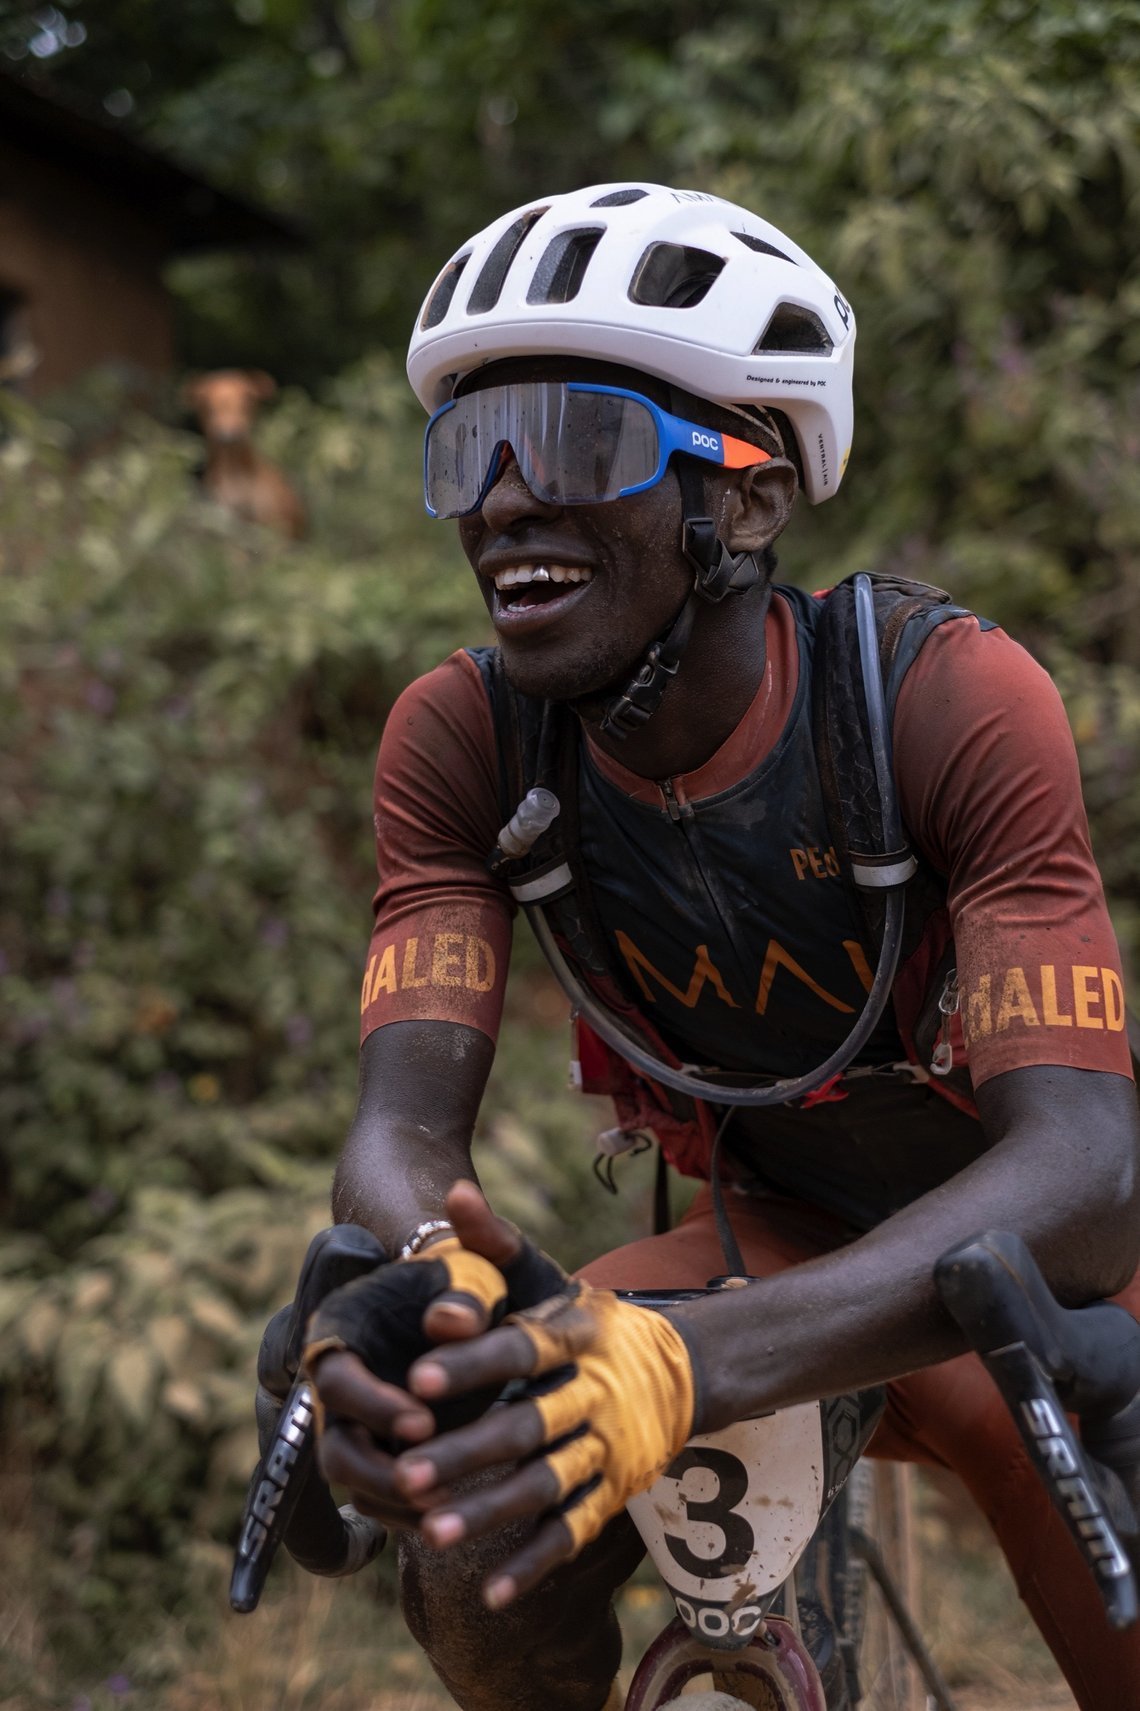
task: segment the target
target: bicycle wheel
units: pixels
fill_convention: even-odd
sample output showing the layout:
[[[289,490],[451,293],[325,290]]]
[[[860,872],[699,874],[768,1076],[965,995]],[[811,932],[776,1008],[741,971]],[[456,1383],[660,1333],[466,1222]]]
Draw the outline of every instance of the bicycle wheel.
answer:
[[[853,1711],[927,1711],[928,1695],[913,1655],[868,1562],[858,1552],[857,1537],[863,1534],[879,1551],[885,1569],[916,1625],[921,1621],[918,1561],[913,1529],[912,1469],[907,1465],[863,1460],[856,1465],[845,1491],[848,1538],[843,1615],[843,1648],[854,1669],[849,1669],[849,1699]]]
[[[675,1699],[660,1707],[660,1711],[750,1711],[743,1701],[731,1695],[715,1691],[688,1694],[681,1698]]]

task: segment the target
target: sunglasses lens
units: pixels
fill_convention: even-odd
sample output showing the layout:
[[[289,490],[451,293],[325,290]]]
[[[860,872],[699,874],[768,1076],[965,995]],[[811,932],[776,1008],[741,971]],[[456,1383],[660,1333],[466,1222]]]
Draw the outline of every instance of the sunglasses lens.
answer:
[[[599,503],[653,481],[660,459],[657,426],[651,410],[640,400],[620,393],[572,389],[561,383],[528,383],[495,387],[467,395],[441,411],[428,425],[425,464],[425,495],[429,511],[437,517],[460,517],[479,507],[504,445],[510,448],[528,487],[541,501],[562,504]]]

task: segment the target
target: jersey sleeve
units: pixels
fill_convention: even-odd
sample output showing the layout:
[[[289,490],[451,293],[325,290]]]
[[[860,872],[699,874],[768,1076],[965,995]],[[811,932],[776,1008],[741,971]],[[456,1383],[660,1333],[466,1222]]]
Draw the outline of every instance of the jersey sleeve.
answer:
[[[495,747],[490,706],[477,666],[461,651],[405,690],[392,708],[381,741],[375,777],[374,808],[378,878],[374,901],[374,923],[361,994],[361,1039],[388,1023],[409,1020],[436,1020],[463,1023],[497,1038],[507,968],[513,907],[507,888],[488,874],[485,861],[496,841],[500,822]]]
[[[903,682],[894,717],[895,762],[903,817],[923,853],[948,880],[948,907],[955,944],[962,1026],[974,1086],[1010,1069],[1047,1063],[1131,1075],[1120,958],[1091,848],[1074,743],[1060,697],[1046,672],[999,628],[984,629],[971,618],[944,622],[932,632]]]

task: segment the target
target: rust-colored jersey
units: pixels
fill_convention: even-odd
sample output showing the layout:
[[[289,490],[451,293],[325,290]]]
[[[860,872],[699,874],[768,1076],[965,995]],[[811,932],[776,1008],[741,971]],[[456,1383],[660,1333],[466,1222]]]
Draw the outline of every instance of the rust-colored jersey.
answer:
[[[810,712],[803,596],[776,590],[767,622],[767,667],[752,707],[718,752],[697,771],[670,780],[668,794],[589,745],[584,746],[584,852],[616,971],[663,1036],[688,1058],[790,1074],[819,1060],[845,1033],[869,978],[854,923],[845,924],[838,870],[808,791],[794,810],[775,812],[803,771],[795,746]],[[1051,680],[1011,638],[968,617],[942,623],[928,636],[899,693],[894,722],[895,766],[903,818],[919,850],[945,880],[962,1002],[956,1049],[966,1048],[974,1086],[1010,1068],[1051,1063],[1130,1075],[1119,958],[1088,836],[1074,747],[1063,708]],[[381,744],[375,798],[379,883],[361,1007],[363,1035],[391,1021],[431,1018],[465,1023],[497,1036],[513,910],[509,893],[485,868],[502,819],[491,713],[480,673],[468,654],[458,653],[405,691],[393,710]],[[766,786],[773,809],[767,834],[758,820],[735,837],[726,804],[763,803]],[[698,847],[673,859],[678,805],[696,830]],[[909,1038],[907,970],[895,987],[898,1031]],[[683,855],[708,882],[703,891],[677,862]]]

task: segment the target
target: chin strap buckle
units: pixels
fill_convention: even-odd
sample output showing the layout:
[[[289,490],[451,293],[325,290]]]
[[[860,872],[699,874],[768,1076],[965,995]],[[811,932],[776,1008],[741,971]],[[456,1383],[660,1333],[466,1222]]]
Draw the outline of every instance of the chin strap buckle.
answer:
[[[742,594],[761,581],[763,572],[753,553],[732,555],[719,538],[712,517],[688,514],[689,502],[701,503],[691,490],[698,478],[683,463],[680,473],[684,510],[681,538],[682,553],[694,571],[694,586],[669,630],[654,642],[625,690],[607,703],[601,726],[602,734],[624,739],[642,727],[656,711],[667,688],[675,676],[701,603],[717,604],[729,594]]]
[[[623,693],[613,698],[606,707],[601,727],[602,733],[624,739],[643,725],[657,709],[666,689],[678,670],[679,658],[672,650],[667,651],[667,644],[673,640],[673,631],[654,643],[640,668]]]
[[[728,593],[744,593],[760,580],[761,572],[753,553],[747,552],[733,556],[718,537],[713,519],[706,516],[685,518],[682,528],[682,552],[695,571],[694,592],[707,603],[718,604]]]

